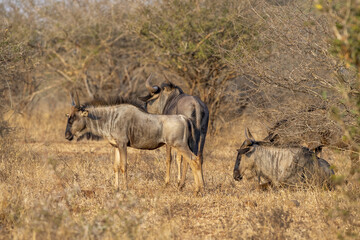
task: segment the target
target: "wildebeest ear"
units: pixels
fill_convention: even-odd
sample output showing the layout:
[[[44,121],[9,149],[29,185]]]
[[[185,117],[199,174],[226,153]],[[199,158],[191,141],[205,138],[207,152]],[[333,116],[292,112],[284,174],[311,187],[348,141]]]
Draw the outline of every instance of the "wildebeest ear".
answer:
[[[245,130],[245,134],[246,138],[252,141],[256,141],[255,140],[251,133],[250,132],[249,128],[246,128]]]
[[[265,139],[264,137],[264,141],[275,142],[273,141],[278,140],[279,136],[278,134],[270,133]]]
[[[171,91],[173,89],[173,85],[168,84],[163,87],[165,89],[163,90]]]
[[[237,149],[237,150],[239,154],[243,154],[247,153],[250,149],[251,148],[239,148],[241,149]]]
[[[87,110],[85,110],[81,112],[81,116],[84,117],[88,117],[88,113],[89,114]]]
[[[242,143],[242,144],[239,150],[237,151],[250,147],[248,146],[252,146],[253,142],[251,140],[247,139]]]
[[[253,145],[253,144],[255,140],[254,141],[252,140],[247,139],[246,142],[247,146],[249,146]]]
[[[170,91],[175,88],[175,85],[169,81],[165,81],[167,82],[162,83],[160,88],[165,90],[169,90]]]
[[[148,101],[152,96],[152,94],[148,94],[148,95],[142,97],[138,97],[138,99],[144,102]]]

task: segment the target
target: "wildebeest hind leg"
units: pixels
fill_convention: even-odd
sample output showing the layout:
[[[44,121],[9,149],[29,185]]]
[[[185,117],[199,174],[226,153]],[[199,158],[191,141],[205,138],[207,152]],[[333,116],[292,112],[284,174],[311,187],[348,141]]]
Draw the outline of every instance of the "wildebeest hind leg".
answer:
[[[180,159],[178,164],[179,166],[180,167],[182,163],[182,166],[181,179],[179,179],[178,185],[181,190],[184,187],[185,183],[186,175],[188,168],[188,161],[183,161],[183,156],[181,155],[179,159]],[[180,172],[180,168],[179,169]]]
[[[202,168],[200,159],[188,149],[179,149],[181,153],[189,164],[192,170],[194,176],[195,186],[196,184],[195,192],[197,193],[204,190],[204,182],[202,172]]]
[[[165,185],[168,185],[170,180],[170,176],[171,164],[172,158],[171,154],[171,150],[172,150],[170,146],[167,145],[166,148],[166,172],[165,181]]]

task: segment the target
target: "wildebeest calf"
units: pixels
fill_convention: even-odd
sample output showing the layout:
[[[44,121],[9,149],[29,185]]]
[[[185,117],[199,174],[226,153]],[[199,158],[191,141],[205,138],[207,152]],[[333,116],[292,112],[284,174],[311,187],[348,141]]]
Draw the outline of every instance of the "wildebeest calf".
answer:
[[[260,142],[255,140],[248,129],[245,130],[246,139],[238,151],[238,153],[234,169],[233,176],[235,180],[240,181],[246,174],[248,178],[257,177],[259,184],[265,180],[275,186],[286,185],[294,186],[306,182],[314,182],[322,184],[325,183],[329,184],[330,176],[334,174],[333,170],[331,170],[328,162],[323,159],[316,157],[315,153],[304,147],[297,146],[293,147],[286,147],[276,146],[269,142]]]

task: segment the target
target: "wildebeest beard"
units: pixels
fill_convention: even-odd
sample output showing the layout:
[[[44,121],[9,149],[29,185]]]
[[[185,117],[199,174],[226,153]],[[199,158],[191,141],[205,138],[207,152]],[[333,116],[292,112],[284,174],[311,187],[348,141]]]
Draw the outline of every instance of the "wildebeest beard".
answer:
[[[77,140],[78,141],[80,141],[84,139],[91,140],[93,140],[98,141],[104,139],[100,136],[98,136],[89,132],[85,132],[85,133],[78,137]]]

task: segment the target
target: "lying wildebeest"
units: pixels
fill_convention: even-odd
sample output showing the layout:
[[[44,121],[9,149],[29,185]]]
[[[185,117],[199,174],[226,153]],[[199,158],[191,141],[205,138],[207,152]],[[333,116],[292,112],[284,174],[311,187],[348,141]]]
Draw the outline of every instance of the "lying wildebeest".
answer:
[[[330,176],[334,174],[328,162],[323,159],[316,157],[315,153],[304,147],[295,146],[293,147],[285,147],[277,146],[270,142],[265,142],[255,141],[248,128],[245,132],[246,138],[239,150],[237,157],[233,173],[234,180],[240,181],[249,170],[250,174],[249,177],[257,177],[259,184],[265,180],[275,186],[286,185],[294,186],[306,182],[310,182],[325,183],[329,184]]]
[[[147,96],[139,98],[146,103],[146,108],[149,113],[171,115],[175,114],[179,115],[183,115],[192,120],[192,121],[195,126],[195,144],[191,148],[194,153],[201,159],[201,163],[203,163],[203,153],[206,135],[208,127],[209,117],[209,112],[207,106],[198,97],[185,94],[181,88],[173,84],[166,77],[166,82],[162,83],[160,87],[155,85],[153,87],[150,83],[151,78],[151,74],[146,81],[146,87],[150,93]],[[181,164],[182,160],[178,156],[177,160],[178,166],[178,183],[180,187],[183,187],[187,170],[187,163],[185,160],[181,175]],[[171,157],[167,159],[167,170],[165,179],[165,183],[169,184]],[[171,146],[167,145],[167,155],[171,155]]]
[[[127,189],[127,146],[139,149],[155,149],[165,144],[174,148],[182,154],[190,165],[193,173],[197,192],[203,189],[204,185],[200,158],[193,154],[189,147],[192,141],[194,141],[192,131],[192,121],[181,115],[158,115],[150,114],[136,105],[131,103],[118,103],[114,105],[97,106],[85,105],[81,105],[76,93],[76,99],[71,95],[72,108],[68,118],[65,134],[66,139],[71,141],[75,136],[80,138],[84,135],[98,136],[108,140],[111,145],[115,147],[115,159],[114,163],[115,179],[115,185],[118,190],[119,186],[119,170],[122,170],[125,186]]]

